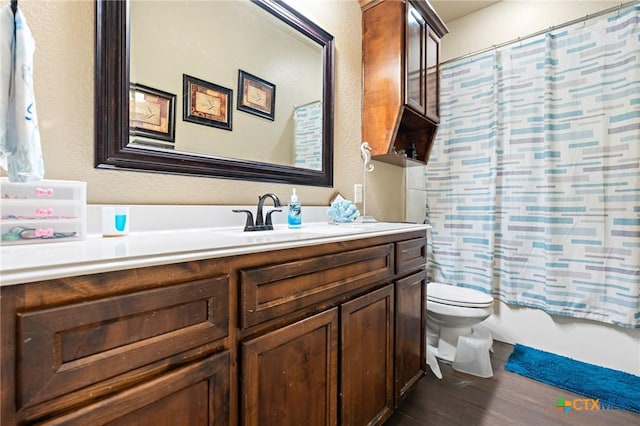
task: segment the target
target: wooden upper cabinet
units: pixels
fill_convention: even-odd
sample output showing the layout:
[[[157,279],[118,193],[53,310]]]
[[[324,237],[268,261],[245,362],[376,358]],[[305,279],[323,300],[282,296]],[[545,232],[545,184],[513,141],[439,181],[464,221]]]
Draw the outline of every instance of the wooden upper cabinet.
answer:
[[[440,39],[448,30],[428,3],[423,0],[360,0],[363,17],[363,139],[371,145],[374,159],[403,166],[426,164],[439,122],[439,49]]]

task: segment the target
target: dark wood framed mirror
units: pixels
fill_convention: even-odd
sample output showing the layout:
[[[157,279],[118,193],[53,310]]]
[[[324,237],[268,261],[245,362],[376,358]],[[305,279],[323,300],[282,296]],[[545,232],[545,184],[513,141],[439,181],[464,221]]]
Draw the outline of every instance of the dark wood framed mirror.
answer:
[[[129,99],[130,85],[130,55],[130,5],[128,1],[96,0],[96,13],[95,101],[96,105],[95,126],[95,168],[115,169],[280,183],[333,187],[333,118],[334,41],[331,35],[290,7],[279,0],[251,0],[251,6],[266,12],[288,27],[303,35],[307,42],[319,46],[320,61],[321,97],[321,151],[317,166],[309,168],[277,163],[265,162],[233,156],[149,147],[131,140]],[[181,114],[179,106],[176,119],[180,125]],[[235,109],[235,98],[233,114],[245,114]],[[213,129],[210,138],[215,139],[216,135]],[[180,133],[176,133],[176,141],[180,138]],[[278,97],[282,89],[278,85]],[[237,87],[230,85],[235,93]],[[178,93],[178,102],[183,94]]]

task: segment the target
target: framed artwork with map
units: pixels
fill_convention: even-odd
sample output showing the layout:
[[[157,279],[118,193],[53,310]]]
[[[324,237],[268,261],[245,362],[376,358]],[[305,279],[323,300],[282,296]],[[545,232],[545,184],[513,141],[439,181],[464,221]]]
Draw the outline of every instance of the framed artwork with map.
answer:
[[[183,74],[183,120],[199,124],[232,131],[232,106],[233,91],[229,89],[194,77]]]
[[[133,136],[138,136],[170,142],[175,142],[175,107],[176,95],[146,86],[141,84],[131,83],[129,90],[129,134]]]
[[[238,94],[237,109],[255,115],[274,121],[275,117],[275,105],[276,85],[269,82],[245,71],[239,69],[238,80]]]

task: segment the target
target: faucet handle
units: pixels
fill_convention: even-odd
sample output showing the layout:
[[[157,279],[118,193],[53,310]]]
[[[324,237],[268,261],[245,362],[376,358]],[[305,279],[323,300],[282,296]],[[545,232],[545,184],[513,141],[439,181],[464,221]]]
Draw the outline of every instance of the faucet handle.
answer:
[[[253,215],[251,211],[242,209],[233,209],[232,211],[236,213],[246,213],[246,221],[244,229],[245,233],[247,231],[251,231],[255,230],[254,222],[253,219]]]
[[[282,210],[280,209],[273,209],[269,211],[268,211],[266,215],[266,221],[265,226],[264,224],[266,230],[273,230],[273,227],[271,215],[275,212],[282,212]]]

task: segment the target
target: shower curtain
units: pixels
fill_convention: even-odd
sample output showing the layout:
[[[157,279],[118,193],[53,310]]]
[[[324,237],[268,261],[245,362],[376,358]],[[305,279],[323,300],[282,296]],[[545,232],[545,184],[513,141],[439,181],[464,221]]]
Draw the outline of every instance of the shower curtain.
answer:
[[[432,225],[430,264],[432,279],[493,294],[506,303],[538,308],[553,314],[591,319],[630,328],[640,328],[640,3],[481,54],[445,64],[441,71],[441,124],[425,174],[427,185],[427,222]]]

